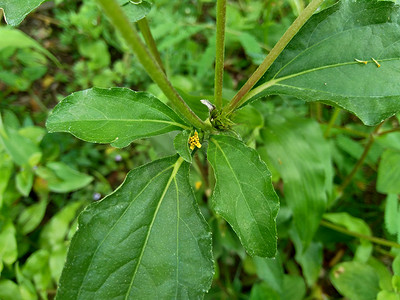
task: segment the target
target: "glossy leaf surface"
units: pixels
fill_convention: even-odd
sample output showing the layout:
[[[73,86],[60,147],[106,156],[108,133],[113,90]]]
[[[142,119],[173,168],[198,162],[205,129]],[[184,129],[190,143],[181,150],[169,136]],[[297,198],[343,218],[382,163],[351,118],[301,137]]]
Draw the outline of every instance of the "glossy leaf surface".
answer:
[[[328,198],[332,190],[332,175],[331,156],[329,146],[324,139],[318,124],[314,121],[280,113],[273,116],[266,117],[266,128],[260,132],[266,146],[258,149],[262,157],[269,161],[282,177],[284,185],[284,192],[287,203],[293,212],[293,219],[295,228],[305,249],[311,241],[314,234],[318,227],[327,204]]]
[[[212,198],[214,210],[227,220],[238,236],[246,250],[251,255],[255,255],[263,257],[275,257],[277,244],[276,229],[276,218],[279,207],[279,201],[272,185],[270,172],[255,150],[248,147],[242,142],[237,139],[232,137],[219,135],[211,137],[208,149],[208,159],[213,167],[216,179],[216,183]]]
[[[264,95],[283,94],[291,95],[307,101],[320,101],[343,108],[355,114],[367,125],[374,125],[400,111],[400,51],[400,28],[399,7],[392,2],[342,0],[337,4],[313,16],[292,40],[260,81],[257,88],[252,92],[251,97],[256,98]],[[359,63],[355,59],[367,61],[367,64]],[[376,59],[381,67],[374,63],[372,58]]]
[[[200,299],[210,286],[213,274],[213,263],[211,249],[211,235],[199,210],[188,180],[189,165],[177,156],[162,159],[136,169],[128,174],[124,183],[113,193],[99,202],[90,205],[79,217],[79,228],[71,242],[67,260],[60,282],[57,299]]]
[[[42,3],[47,0],[16,0],[18,1],[12,0],[0,0],[0,8],[3,8],[5,16],[6,22],[10,25],[15,26],[21,23],[25,17]]]
[[[135,92],[126,88],[117,88],[105,89],[93,88],[72,94],[66,98],[55,107],[52,114],[48,118],[46,126],[50,132],[68,132],[85,141],[100,143],[110,143],[116,147],[124,147],[130,144],[133,140],[156,135],[179,129],[186,129],[185,123],[180,119],[174,111],[150,94],[143,92]]]

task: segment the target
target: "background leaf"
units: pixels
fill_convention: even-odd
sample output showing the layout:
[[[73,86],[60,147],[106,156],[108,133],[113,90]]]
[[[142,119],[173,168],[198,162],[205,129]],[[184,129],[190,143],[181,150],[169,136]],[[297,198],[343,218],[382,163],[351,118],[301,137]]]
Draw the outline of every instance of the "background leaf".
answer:
[[[328,220],[333,223],[344,227],[353,232],[356,232],[367,236],[371,236],[371,230],[364,220],[354,217],[347,213],[343,212],[341,213],[330,213],[324,214],[324,219]],[[360,244],[357,248],[354,255],[354,259],[361,262],[366,262],[369,258],[372,252],[372,243],[369,241],[364,239],[360,239]]]
[[[58,299],[107,298],[140,298],[144,299],[159,298],[201,298],[210,286],[213,272],[213,264],[211,250],[211,237],[206,224],[198,208],[188,180],[189,165],[180,158],[174,156],[159,160],[131,171],[122,185],[113,193],[99,202],[92,204],[79,217],[79,228],[71,243],[66,264],[61,278],[57,296]]]
[[[286,48],[259,82],[258,87],[251,95],[255,98],[266,95],[277,94],[291,95],[307,101],[321,101],[325,103],[341,107],[355,114],[367,125],[374,125],[391,116],[400,110],[400,94],[399,90],[400,74],[400,46],[398,42],[400,35],[399,7],[392,2],[362,1],[342,0],[337,4],[313,16],[303,27]],[[355,59],[368,61],[367,65],[357,63]],[[371,59],[377,59],[381,65],[379,69]]]
[[[379,166],[378,173],[377,186],[377,190],[382,193],[389,194],[400,194],[400,151],[396,150],[388,149],[383,153]]]
[[[140,1],[136,1],[118,0],[119,3],[126,14],[130,22],[136,22],[142,19],[149,13],[151,9],[151,5],[149,2],[141,0]]]
[[[279,207],[279,201],[272,185],[270,172],[255,150],[248,147],[236,138],[220,135],[211,137],[208,149],[208,159],[214,170],[216,179],[216,183],[212,197],[213,205],[215,211],[227,220],[238,236],[246,250],[251,256],[255,255],[263,257],[273,257],[276,253],[276,218]]]
[[[375,300],[379,291],[379,278],[374,269],[370,266],[363,263],[352,261],[354,262],[345,262],[337,265],[331,270],[330,277],[331,281],[335,287],[341,294],[350,299],[355,300]]]
[[[323,137],[322,133],[318,124],[314,121],[288,115],[287,113],[281,113],[266,117],[266,128],[261,131],[261,136],[265,144],[264,148],[259,146],[258,150],[261,156],[266,158],[280,174],[284,183],[284,197],[288,205],[293,210],[293,218],[294,226],[299,236],[305,250],[312,239],[314,234],[319,226],[320,221],[327,205],[328,199],[332,191],[332,176],[331,155],[329,146]]]
[[[83,140],[98,143],[111,143],[116,147],[124,147],[130,144],[135,139],[157,135],[171,131],[181,129],[186,129],[185,123],[178,117],[174,111],[150,94],[143,92],[135,92],[126,88],[117,88],[105,89],[93,88],[88,90],[77,92],[70,95],[57,105],[48,119],[46,125],[50,132],[68,132]]]

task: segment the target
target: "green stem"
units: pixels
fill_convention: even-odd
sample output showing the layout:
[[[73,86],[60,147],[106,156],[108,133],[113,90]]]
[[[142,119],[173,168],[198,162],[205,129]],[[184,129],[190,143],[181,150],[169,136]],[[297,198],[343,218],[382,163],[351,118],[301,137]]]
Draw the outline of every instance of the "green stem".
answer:
[[[209,126],[200,119],[189,107],[174,88],[172,86],[162,69],[153,57],[148,51],[145,45],[140,38],[136,30],[126,16],[118,3],[114,0],[97,0],[98,3],[127,43],[128,47],[133,51],[148,74],[159,87],[181,115],[195,127],[203,129],[207,129]]]
[[[334,111],[326,129],[324,135],[325,138],[329,137],[330,133],[331,130],[340,113],[341,109],[337,107],[335,107]]]
[[[351,231],[345,228],[324,220],[321,220],[320,224],[325,227],[329,228],[347,235],[356,237],[362,239],[368,240],[376,244],[377,244],[390,247],[399,248],[400,248],[400,244],[384,239],[366,235]]]
[[[234,97],[231,101],[229,105],[224,112],[227,115],[231,114],[235,109],[241,106],[245,102],[250,98],[246,97],[244,100],[243,98],[260,79],[273,63],[291,40],[297,33],[300,29],[313,14],[320,5],[324,0],[312,0],[310,4],[304,9],[273,48],[262,63]]]
[[[148,47],[151,53],[161,68],[165,71],[165,69],[163,65],[159,51],[157,49],[155,41],[152,34],[146,17],[144,17],[144,18],[138,21],[137,23],[140,30],[142,34],[146,44]]]
[[[217,29],[216,36],[216,51],[215,74],[215,103],[218,110],[222,109],[222,94],[223,84],[224,62],[225,29],[226,17],[226,0],[217,0],[217,20],[216,25]]]
[[[400,128],[394,128],[386,131],[382,131],[384,132],[379,133],[379,136],[381,136],[395,132],[400,132]]]
[[[340,197],[345,189],[349,184],[357,172],[364,162],[375,140],[375,136],[379,134],[378,133],[381,127],[384,123],[383,121],[382,123],[378,125],[375,129],[370,135],[368,139],[368,141],[361,156],[352,170],[347,176],[339,187],[338,190],[338,196]]]

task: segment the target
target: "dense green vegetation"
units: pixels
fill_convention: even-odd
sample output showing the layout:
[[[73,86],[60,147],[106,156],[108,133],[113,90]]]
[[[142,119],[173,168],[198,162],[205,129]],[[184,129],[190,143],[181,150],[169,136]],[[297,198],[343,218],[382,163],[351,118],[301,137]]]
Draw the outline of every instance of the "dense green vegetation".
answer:
[[[131,22],[139,21],[137,28],[144,33],[148,22],[160,55],[150,46],[153,58],[187,104],[175,103],[164,86],[150,80],[148,66],[143,66],[124,35],[114,28],[115,21],[108,19],[98,5],[102,0],[36,2],[41,5],[23,19],[34,7],[14,6],[5,0],[0,0],[7,22],[0,20],[0,300],[54,299],[76,299],[158,298],[197,299],[260,299],[400,299],[400,118],[400,64],[399,28],[400,10],[395,1],[326,0],[257,82],[254,89],[241,98],[237,93],[298,16],[302,17],[309,0],[228,0],[226,8],[225,59],[214,64],[218,50],[217,16],[222,17],[214,0],[139,2],[118,0]],[[127,278],[123,268],[133,265],[134,275]],[[211,101],[217,108],[210,110],[201,99]],[[152,229],[140,235],[148,220]],[[218,84],[218,67],[225,69]],[[195,114],[186,113],[186,104]],[[120,120],[139,123],[133,126]],[[133,247],[143,241],[145,247]]]

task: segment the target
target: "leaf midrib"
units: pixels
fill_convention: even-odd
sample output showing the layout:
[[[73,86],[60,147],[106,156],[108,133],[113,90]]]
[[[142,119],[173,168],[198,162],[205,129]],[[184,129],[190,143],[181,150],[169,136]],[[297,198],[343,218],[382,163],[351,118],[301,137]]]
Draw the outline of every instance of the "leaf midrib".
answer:
[[[83,277],[81,286],[79,289],[76,300],[77,299],[78,299],[80,294],[82,290],[83,284],[84,283],[91,266],[93,262],[93,260],[98,251],[104,242],[105,241],[122,218],[127,212],[131,206],[135,201],[147,188],[157,177],[171,168],[175,166],[176,162],[174,164],[169,166],[158,173],[152,178],[149,181],[143,188],[129,204],[115,223],[110,229],[103,239],[97,247],[91,258],[91,260],[86,272],[85,273],[84,277]],[[117,192],[122,185],[114,191],[113,194]]]
[[[86,122],[84,123],[98,122],[104,122],[104,121],[117,123],[121,122],[125,123],[146,122],[160,123],[164,123],[170,125],[177,126],[186,130],[190,129],[190,128],[186,126],[179,123],[168,121],[153,119],[111,119],[107,118],[107,119],[87,119],[82,120],[82,119],[78,120],[74,120],[61,122],[57,121],[57,122],[53,124],[57,126],[61,125],[75,123],[79,123]],[[52,126],[51,122],[48,126]]]
[[[127,300],[129,295],[135,279],[144,254],[145,249],[147,245],[155,220],[157,216],[162,203],[167,192],[170,186],[172,181],[175,177],[183,161],[184,161],[182,157],[179,157],[178,159],[173,166],[174,167],[170,177],[169,178],[167,183],[159,200],[155,211],[146,236],[145,241],[142,247],[142,249],[137,262],[136,267],[132,276],[132,279],[129,287],[125,297],[125,300]]]
[[[349,65],[355,65],[360,64],[357,62],[344,62],[346,63],[341,63],[323,66],[315,68],[310,69],[300,72],[275,79],[272,79],[251,90],[245,98],[246,99],[250,99],[252,98],[263,91],[275,85],[277,85],[286,86],[282,84],[277,84],[280,82],[293,78],[304,75],[310,73],[315,72],[326,69],[339,67]],[[380,59],[379,62],[400,60],[400,58],[391,58],[387,59]],[[360,96],[354,95],[356,96],[350,96],[353,97],[362,97]],[[295,87],[290,85],[285,85],[289,87]],[[348,95],[346,95],[346,97],[351,97]]]
[[[252,211],[243,192],[241,185],[241,184],[234,171],[231,165],[224,152],[217,141],[215,139],[211,138],[211,140],[221,152],[229,168],[234,176],[235,179],[238,184],[240,191],[240,192],[243,197],[244,201],[250,212],[254,220],[256,220]],[[258,230],[261,237],[266,244],[267,242],[262,234],[260,229],[259,228],[258,223],[257,226],[257,230]],[[217,151],[215,151],[215,155],[214,158],[216,162],[216,155]]]

